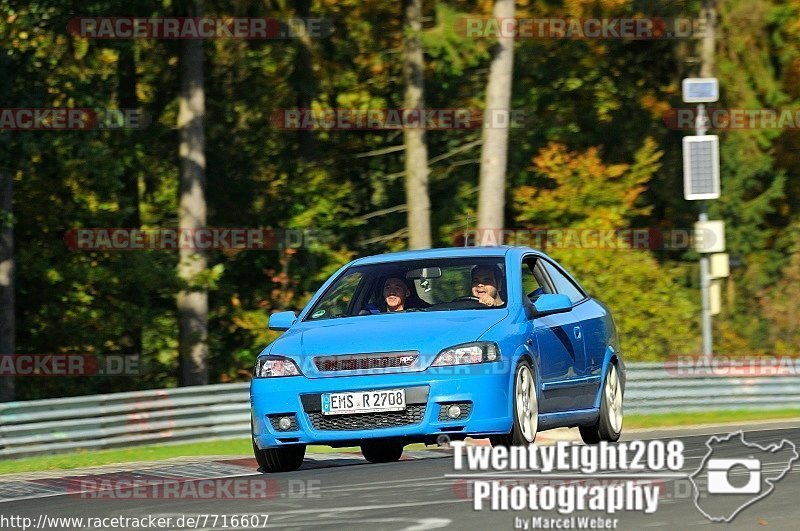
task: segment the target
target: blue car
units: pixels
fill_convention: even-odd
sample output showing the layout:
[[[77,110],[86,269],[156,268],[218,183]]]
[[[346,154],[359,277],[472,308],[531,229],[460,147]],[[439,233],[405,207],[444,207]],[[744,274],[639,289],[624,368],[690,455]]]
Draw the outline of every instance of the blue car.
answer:
[[[532,443],[538,431],[559,427],[578,427],[585,443],[619,440],[622,429],[625,370],[612,315],[603,304],[588,295],[571,275],[543,252],[521,247],[476,247],[409,251],[357,259],[341,268],[322,286],[299,315],[289,311],[270,315],[269,328],[285,332],[258,355],[251,386],[253,451],[263,472],[295,471],[302,463],[307,445],[359,446],[369,462],[398,461],[406,444],[417,442],[434,443],[443,439],[489,438],[493,445],[526,445]]]

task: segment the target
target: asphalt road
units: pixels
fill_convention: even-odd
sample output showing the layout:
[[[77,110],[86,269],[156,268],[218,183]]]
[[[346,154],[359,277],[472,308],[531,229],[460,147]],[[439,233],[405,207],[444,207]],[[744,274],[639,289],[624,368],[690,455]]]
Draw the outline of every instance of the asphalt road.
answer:
[[[0,502],[0,518],[15,516],[32,518],[36,523],[40,515],[83,517],[139,517],[147,515],[170,516],[174,519],[184,515],[269,515],[265,528],[296,529],[397,529],[416,530],[446,528],[461,529],[513,529],[516,522],[534,517],[562,517],[556,512],[474,510],[467,480],[445,476],[454,474],[452,457],[448,453],[431,451],[412,459],[390,464],[369,464],[357,457],[322,460],[310,455],[302,469],[292,473],[276,475],[246,474],[235,478],[240,484],[269,478],[271,495],[265,499],[82,499],[74,493]],[[800,460],[796,460],[790,471],[775,483],[772,493],[743,509],[729,524],[714,524],[696,508],[688,479],[675,477],[661,480],[662,493],[656,513],[622,512],[602,516],[617,519],[617,529],[668,528],[689,528],[699,526],[739,529],[800,529]],[[689,475],[698,469],[709,451],[706,442],[712,434],[727,435],[732,429],[727,427],[687,430],[676,429],[625,435],[622,440],[668,438],[680,438],[685,446],[685,464],[682,471]],[[747,444],[769,445],[788,439],[800,449],[800,427],[791,423],[772,423],[768,425],[742,426]],[[221,529],[223,523],[218,516],[216,527],[209,518],[191,527]],[[747,470],[738,470],[730,478],[731,485],[740,486],[747,480],[734,477],[748,475]],[[768,476],[780,468],[778,464],[764,464],[763,475]],[[262,519],[255,528],[262,528]]]

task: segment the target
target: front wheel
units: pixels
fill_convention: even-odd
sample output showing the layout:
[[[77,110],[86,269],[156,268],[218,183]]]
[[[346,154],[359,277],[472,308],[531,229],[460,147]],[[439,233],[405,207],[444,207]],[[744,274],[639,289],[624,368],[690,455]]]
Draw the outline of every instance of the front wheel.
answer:
[[[607,373],[601,397],[600,414],[597,422],[593,425],[579,427],[580,434],[585,444],[596,444],[602,441],[614,442],[619,439],[622,431],[623,417],[623,388],[616,365],[611,363]]]
[[[538,428],[538,404],[537,393],[533,370],[529,361],[522,359],[517,365],[515,370],[513,399],[514,419],[512,430],[509,434],[492,436],[490,440],[493,446],[517,446],[528,445],[534,442]]]
[[[404,446],[402,443],[394,441],[379,441],[364,442],[361,446],[362,453],[365,459],[372,463],[381,463],[394,462],[399,460],[402,454]]]
[[[266,473],[277,472],[287,472],[297,470],[302,464],[306,449],[306,445],[294,445],[276,448],[259,449],[253,440],[253,448],[255,457],[261,471]]]

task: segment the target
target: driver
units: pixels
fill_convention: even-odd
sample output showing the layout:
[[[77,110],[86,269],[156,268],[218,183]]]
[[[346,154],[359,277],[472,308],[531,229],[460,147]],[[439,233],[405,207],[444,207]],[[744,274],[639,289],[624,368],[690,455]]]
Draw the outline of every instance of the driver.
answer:
[[[497,266],[477,265],[471,270],[472,288],[472,293],[478,300],[482,304],[489,306],[502,306],[504,302],[501,297],[498,287],[502,280],[502,274]]]
[[[405,311],[406,300],[410,294],[410,290],[402,279],[395,277],[390,277],[384,282],[383,291],[383,296],[385,301],[387,312]]]

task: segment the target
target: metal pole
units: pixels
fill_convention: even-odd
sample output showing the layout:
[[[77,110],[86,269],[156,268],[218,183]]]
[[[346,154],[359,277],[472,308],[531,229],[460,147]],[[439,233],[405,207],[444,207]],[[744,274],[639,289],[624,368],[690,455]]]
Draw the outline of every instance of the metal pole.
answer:
[[[13,187],[13,179],[11,171],[0,167],[0,355],[13,355],[15,351],[15,268],[12,197]],[[13,375],[0,376],[0,402],[9,402],[15,400],[15,381]]]
[[[701,308],[702,352],[703,356],[709,358],[713,356],[713,345],[710,300],[710,272],[709,257],[707,253],[701,252],[700,259]],[[707,117],[704,104],[699,104],[696,120],[696,128],[698,136],[706,135],[707,131]],[[703,222],[708,221],[707,206],[706,201],[701,201],[698,221]]]
[[[709,255],[706,253],[701,253],[700,260],[700,277],[701,287],[702,317],[701,321],[702,329],[702,352],[703,356],[709,358],[713,356],[713,346],[710,301],[710,284]],[[698,219],[702,222],[708,221],[706,202],[702,200],[701,205],[701,211]]]

